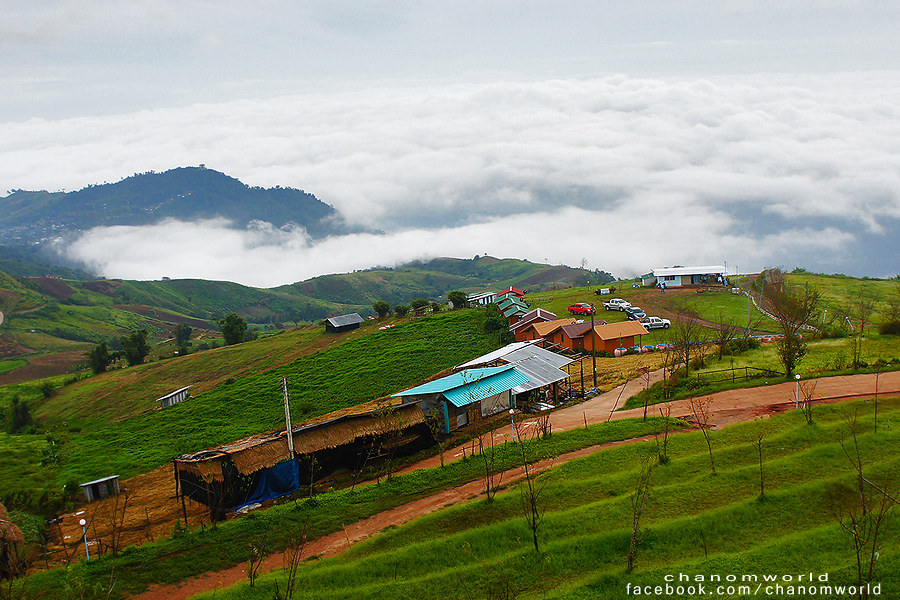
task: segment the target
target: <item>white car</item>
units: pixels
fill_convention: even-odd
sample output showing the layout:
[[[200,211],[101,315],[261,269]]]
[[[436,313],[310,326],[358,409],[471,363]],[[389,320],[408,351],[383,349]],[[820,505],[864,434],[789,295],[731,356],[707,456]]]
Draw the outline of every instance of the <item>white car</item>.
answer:
[[[668,329],[672,323],[667,319],[663,319],[658,317],[652,316],[648,316],[641,319],[640,322],[645,328],[649,330],[654,329]]]
[[[624,311],[625,308],[631,306],[631,304],[625,300],[620,298],[615,298],[610,300],[603,303],[604,308],[608,311],[615,310],[620,311]]]

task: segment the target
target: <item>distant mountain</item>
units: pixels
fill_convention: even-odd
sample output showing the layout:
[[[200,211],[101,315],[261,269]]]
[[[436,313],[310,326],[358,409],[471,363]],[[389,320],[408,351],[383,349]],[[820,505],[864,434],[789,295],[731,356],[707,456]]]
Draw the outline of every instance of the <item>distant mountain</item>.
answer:
[[[313,195],[297,189],[280,187],[269,188],[251,187],[223,173],[202,166],[177,168],[160,173],[152,172],[137,174],[112,184],[92,185],[74,192],[56,192],[16,190],[0,200],[0,244],[10,246],[36,242],[68,232],[75,232],[99,226],[129,225],[135,226],[152,224],[166,218],[190,220],[224,217],[243,229],[252,220],[266,221],[278,227],[291,224],[302,226],[314,238],[347,233],[351,230],[343,226],[335,209]]]

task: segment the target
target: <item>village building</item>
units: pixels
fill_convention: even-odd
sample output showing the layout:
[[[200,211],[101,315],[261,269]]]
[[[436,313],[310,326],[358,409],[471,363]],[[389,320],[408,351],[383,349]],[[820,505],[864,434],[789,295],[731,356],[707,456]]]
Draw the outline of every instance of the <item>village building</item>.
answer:
[[[693,285],[726,285],[726,267],[721,265],[710,266],[658,268],[647,274],[641,276],[641,286],[649,287],[665,285],[665,287],[679,287]]]
[[[565,318],[546,321],[535,320],[523,327],[517,330],[516,335],[517,341],[524,341],[544,339],[548,345],[552,345],[556,344],[560,337],[557,333],[560,327],[576,323],[579,319],[571,318]]]
[[[159,404],[158,408],[165,408],[181,402],[187,399],[189,395],[189,391],[192,386],[187,386],[170,393],[156,400]]]
[[[102,499],[120,494],[119,475],[113,475],[85,483],[79,484],[82,489],[86,501],[91,502],[95,500]]]
[[[479,293],[471,294],[467,296],[467,300],[470,305],[485,305],[497,302],[496,301],[496,293],[492,292],[483,292]]]
[[[325,331],[332,333],[338,333],[355,329],[359,327],[365,320],[357,313],[353,313],[329,318],[325,322]]]
[[[534,322],[544,322],[558,319],[556,314],[541,308],[537,308],[522,316],[518,321],[510,325],[510,330],[516,337],[516,341],[524,341],[524,337],[520,337],[520,332],[528,325]]]
[[[329,475],[339,468],[356,469],[385,460],[385,452],[415,452],[433,442],[422,412],[416,404],[400,405],[386,404],[378,409],[368,406],[342,410],[315,421],[291,427],[293,456],[287,441],[287,432],[284,428],[259,434],[216,447],[178,456],[173,459],[177,494],[183,505],[187,498],[208,507],[211,518],[221,521],[228,512],[298,491],[301,487]]]
[[[443,432],[446,434],[484,418],[509,409],[513,406],[512,389],[529,382],[528,377],[511,364],[497,367],[466,369],[450,375],[395,394],[393,395],[402,399],[404,404],[413,403],[419,406],[425,415],[437,414],[443,426]]]
[[[584,350],[590,352],[594,350],[614,353],[617,348],[629,348],[640,344],[640,337],[649,333],[639,321],[628,321],[598,325],[593,328],[593,334],[590,330],[583,335]]]
[[[515,342],[455,367],[455,370],[480,367],[511,365],[528,377],[529,381],[512,388],[512,405],[517,406],[528,399],[531,394],[544,388],[548,388],[545,395],[555,398],[559,396],[557,384],[567,379],[570,375],[561,368],[575,362],[570,358],[540,347],[536,342]]]
[[[562,349],[577,352],[584,350],[584,338],[591,330],[592,326],[590,322],[581,321],[560,327],[561,340],[559,344]],[[608,323],[604,320],[595,322],[595,326]]]
[[[510,286],[502,290],[498,294],[498,296],[504,296],[513,295],[524,300],[525,292],[513,286]]]

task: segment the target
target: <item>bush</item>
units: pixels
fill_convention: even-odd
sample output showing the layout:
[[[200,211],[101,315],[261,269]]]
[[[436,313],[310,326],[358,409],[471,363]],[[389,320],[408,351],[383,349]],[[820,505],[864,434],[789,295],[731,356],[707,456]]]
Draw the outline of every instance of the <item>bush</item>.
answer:
[[[403,317],[407,315],[410,309],[409,305],[401,305],[394,306],[394,313],[399,317]]]
[[[879,326],[879,333],[883,335],[900,335],[900,321],[888,321]]]
[[[818,329],[818,337],[822,339],[838,339],[847,337],[849,335],[845,328],[832,324],[827,324]]]
[[[724,348],[724,354],[731,355],[737,355],[752,349],[758,349],[762,346],[760,342],[757,338],[751,337],[741,338],[728,341]]]

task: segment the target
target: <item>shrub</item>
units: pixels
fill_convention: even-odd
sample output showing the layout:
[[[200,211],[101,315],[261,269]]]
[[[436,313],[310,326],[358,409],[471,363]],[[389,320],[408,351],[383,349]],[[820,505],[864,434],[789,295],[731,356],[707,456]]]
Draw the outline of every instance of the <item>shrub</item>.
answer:
[[[394,306],[394,313],[399,317],[403,317],[407,315],[410,309],[409,305],[401,305]]]
[[[822,339],[836,339],[848,337],[848,332],[842,327],[832,324],[827,324],[818,329],[818,337]]]
[[[879,333],[883,335],[900,335],[900,321],[888,321],[879,326]]]

